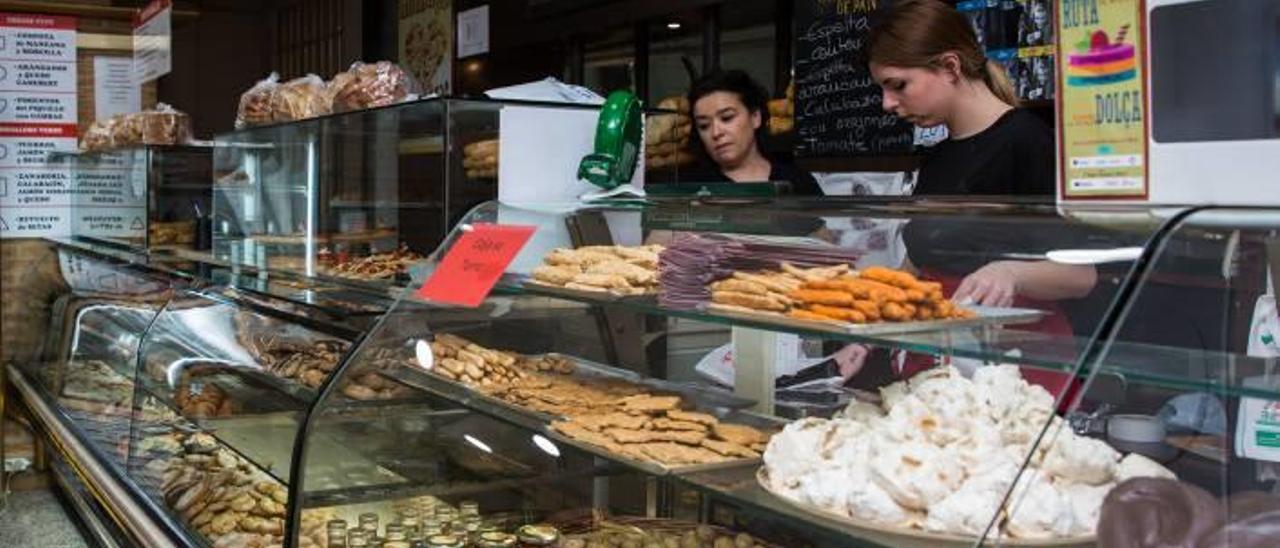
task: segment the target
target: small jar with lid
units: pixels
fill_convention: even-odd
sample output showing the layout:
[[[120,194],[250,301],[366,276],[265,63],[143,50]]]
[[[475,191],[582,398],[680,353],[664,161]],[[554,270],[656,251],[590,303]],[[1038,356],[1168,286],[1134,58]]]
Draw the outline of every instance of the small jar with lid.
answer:
[[[433,536],[427,539],[427,546],[431,548],[464,548],[466,545],[464,541],[458,536],[449,534]]]
[[[467,516],[479,516],[479,507],[478,502],[470,500],[466,500],[459,503],[459,514],[464,517]]]
[[[475,542],[479,537],[481,521],[480,517],[477,515],[464,515],[461,519],[465,535],[469,542]]]
[[[383,548],[412,548],[409,542],[401,540],[395,541],[388,541],[383,544]]]
[[[361,513],[358,518],[359,528],[365,532],[367,536],[376,537],[380,529],[379,522],[379,516],[375,513]]]
[[[516,536],[511,534],[495,531],[480,533],[478,539],[473,543],[478,548],[511,548],[516,547],[518,542]]]
[[[369,542],[365,533],[359,530],[354,530],[350,532],[349,531],[347,543],[348,548],[369,548]]]
[[[346,520],[336,519],[327,522],[326,529],[329,548],[345,548],[347,545],[347,524]]]
[[[518,546],[525,548],[537,548],[550,546],[554,546],[559,539],[560,535],[558,530],[553,526],[546,524],[534,524],[520,527],[516,532],[516,537],[518,542]]]
[[[408,538],[404,530],[390,523],[387,528],[387,532],[384,538],[384,547],[393,542],[405,542],[407,545]]]
[[[405,534],[410,536],[414,533],[421,532],[421,524],[418,517],[414,516],[404,516],[400,523],[404,529]]]

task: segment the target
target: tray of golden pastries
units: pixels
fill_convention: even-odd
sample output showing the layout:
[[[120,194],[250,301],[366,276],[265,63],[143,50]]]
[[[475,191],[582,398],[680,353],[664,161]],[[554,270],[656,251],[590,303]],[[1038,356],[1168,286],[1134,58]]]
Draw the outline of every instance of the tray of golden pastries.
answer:
[[[858,271],[832,267],[801,269],[784,262],[778,271],[738,272],[710,284],[710,301],[701,306],[705,312],[726,317],[769,323],[785,327],[857,335],[870,335],[927,331],[952,328],[1036,322],[1047,314],[1041,310],[960,305],[943,296],[941,283],[920,280],[908,272],[880,267],[873,267]]]
[[[776,418],[738,411],[731,411],[720,415],[693,407],[678,396],[669,395],[639,394],[620,399],[614,411],[577,415],[549,424],[546,432],[549,437],[591,453],[601,455],[655,475],[662,475],[700,472],[758,462],[772,433],[784,424]]]
[[[843,515],[787,497],[772,488],[766,467],[761,467],[757,472],[757,481],[760,486],[784,504],[800,510],[841,524],[844,528],[856,530],[859,538],[885,545],[901,548],[922,548],[973,547],[978,539],[971,536],[930,532],[906,526],[890,525]],[[1082,548],[1096,546],[1097,540],[1095,535],[1041,539],[1002,538],[999,543],[1003,546],[1028,547]],[[994,537],[998,532],[993,530],[990,534]]]
[[[625,246],[610,246],[596,245],[571,249],[561,248],[554,249],[543,258],[543,264],[535,268],[524,284],[545,293],[564,295],[572,298],[594,300],[614,300],[624,298],[656,295],[658,284],[658,263],[663,247],[659,245]]]
[[[429,374],[456,383],[475,391],[490,402],[534,416],[544,423],[599,409],[611,410],[619,398],[652,392],[674,393],[703,406],[730,409],[740,409],[754,405],[753,401],[695,384],[687,384],[643,377],[637,373],[558,353],[524,355],[509,351],[486,348],[454,334],[439,333],[431,344],[432,366],[424,370]]]

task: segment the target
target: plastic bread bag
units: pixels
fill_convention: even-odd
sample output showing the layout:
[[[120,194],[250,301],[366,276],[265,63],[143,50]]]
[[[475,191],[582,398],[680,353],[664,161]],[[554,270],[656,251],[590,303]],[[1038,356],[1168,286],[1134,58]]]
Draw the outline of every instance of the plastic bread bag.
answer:
[[[279,86],[279,75],[273,71],[268,77],[258,82],[248,90],[241,95],[234,127],[238,129],[255,125],[267,124],[272,122],[272,113],[271,109],[272,97],[275,91]]]
[[[120,148],[138,145],[144,143],[143,136],[143,120],[139,113],[132,113],[130,114],[120,114],[112,117],[117,120],[112,127],[112,148]]]
[[[327,94],[327,84],[318,76],[311,73],[303,77],[297,78],[277,86],[270,99],[270,108],[273,122],[286,122],[322,116],[329,113],[331,109],[331,104]]]
[[[142,121],[142,142],[146,144],[180,144],[190,141],[192,134],[190,118],[187,114],[177,110],[165,103],[159,103],[154,110],[142,112],[137,115]]]
[[[85,151],[100,151],[112,148],[112,135],[113,127],[117,120],[114,116],[111,118],[96,120],[87,127],[81,138],[80,144],[80,148]]]
[[[331,83],[333,96],[333,112],[343,112],[384,106],[415,99],[420,91],[417,83],[409,74],[393,63],[385,60],[374,63],[355,62],[347,72],[347,76],[337,75]]]

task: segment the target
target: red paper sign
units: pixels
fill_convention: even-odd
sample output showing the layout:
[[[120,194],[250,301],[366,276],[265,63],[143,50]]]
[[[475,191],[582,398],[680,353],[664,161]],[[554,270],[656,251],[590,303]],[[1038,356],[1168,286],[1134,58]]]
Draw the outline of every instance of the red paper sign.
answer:
[[[432,275],[416,293],[418,297],[432,301],[471,307],[477,306],[484,300],[510,263],[531,237],[537,227],[531,226],[501,225],[478,223],[471,225],[471,230],[462,234],[444,257]]]

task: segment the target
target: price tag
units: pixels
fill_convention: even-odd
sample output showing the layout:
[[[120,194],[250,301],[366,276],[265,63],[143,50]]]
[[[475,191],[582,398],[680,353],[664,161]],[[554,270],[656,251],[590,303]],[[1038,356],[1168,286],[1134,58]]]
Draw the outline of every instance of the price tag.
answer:
[[[501,225],[477,223],[470,225],[471,229],[460,236],[432,275],[416,293],[418,297],[432,301],[471,307],[478,306],[488,294],[511,262],[531,237],[537,227],[531,226]]]

